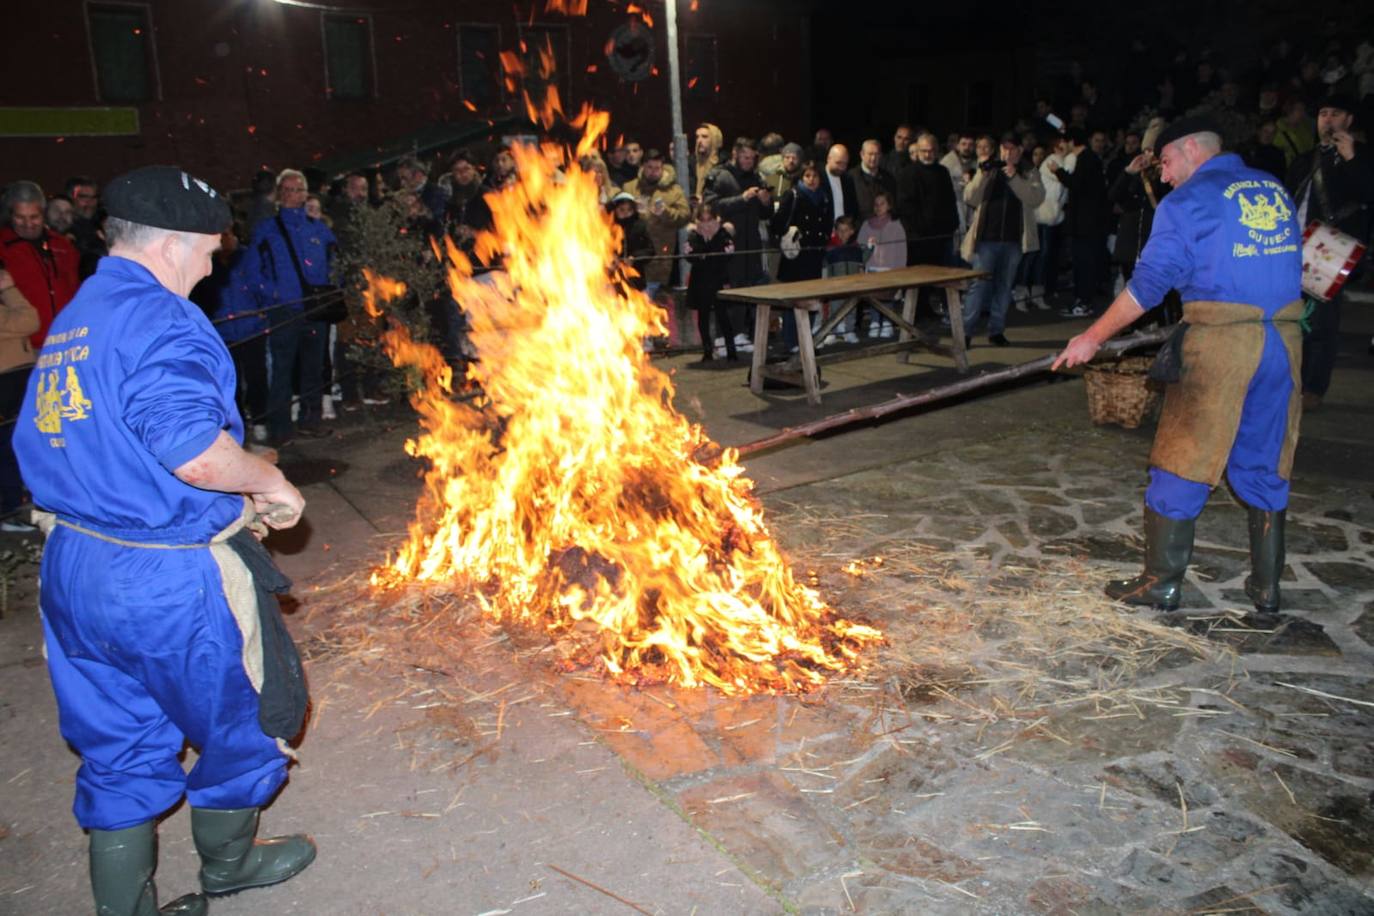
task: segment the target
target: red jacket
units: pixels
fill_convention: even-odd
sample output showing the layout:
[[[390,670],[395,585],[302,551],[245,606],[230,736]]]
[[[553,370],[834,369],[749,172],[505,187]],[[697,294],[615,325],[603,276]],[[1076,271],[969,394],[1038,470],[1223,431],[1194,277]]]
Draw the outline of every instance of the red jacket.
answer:
[[[15,284],[39,315],[40,326],[30,339],[35,350],[41,347],[53,318],[74,296],[79,286],[79,256],[74,246],[66,237],[45,229],[43,237],[36,243],[20,238],[9,226],[0,230],[0,263],[11,275]]]

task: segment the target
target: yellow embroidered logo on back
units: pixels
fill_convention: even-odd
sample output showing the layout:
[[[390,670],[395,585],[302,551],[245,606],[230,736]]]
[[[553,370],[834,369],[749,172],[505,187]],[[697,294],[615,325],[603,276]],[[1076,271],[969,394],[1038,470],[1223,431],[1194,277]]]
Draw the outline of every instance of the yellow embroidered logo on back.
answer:
[[[1253,203],[1243,193],[1236,196],[1241,209],[1240,223],[1249,228],[1261,231],[1272,231],[1278,228],[1279,222],[1287,222],[1291,217],[1291,212],[1279,194],[1275,194],[1271,203],[1269,196],[1264,194],[1257,195]]]
[[[59,372],[55,368],[40,375],[36,390],[36,410],[35,423],[40,432],[51,434],[61,434],[63,420],[76,421],[89,419],[93,404],[84,394],[76,368],[70,365],[66,367],[65,379],[59,379]]]

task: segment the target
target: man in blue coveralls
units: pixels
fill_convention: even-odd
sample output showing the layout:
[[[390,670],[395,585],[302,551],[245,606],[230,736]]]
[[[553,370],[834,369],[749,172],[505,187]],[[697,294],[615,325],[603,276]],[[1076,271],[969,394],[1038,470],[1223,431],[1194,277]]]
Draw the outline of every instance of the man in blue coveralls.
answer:
[[[33,374],[14,437],[16,453],[49,535],[42,563],[40,596],[48,660],[64,738],[81,756],[73,813],[89,834],[91,880],[98,913],[119,916],[206,912],[206,897],[282,882],[305,868],[315,856],[314,844],[302,836],[255,842],[259,810],[285,782],[287,757],[260,724],[261,632],[228,585],[243,568],[221,551],[255,513],[279,529],[296,524],[304,499],[276,467],[242,449],[243,423],[235,404],[235,369],[226,347],[187,293],[209,270],[231,211],[211,188],[174,167],[153,166],[131,172],[111,182],[106,195],[108,254],[51,328]],[[189,800],[203,888],[158,910],[152,874],[156,863],[155,820],[186,796]],[[177,757],[187,741],[201,753],[195,767],[185,773]]]
[[[1070,367],[1089,361],[1103,343],[1132,322],[1173,287],[1183,295],[1185,325],[1166,348],[1181,366],[1173,375],[1151,452],[1144,511],[1146,548],[1143,574],[1107,585],[1107,595],[1130,604],[1173,610],[1179,606],[1182,582],[1192,552],[1195,521],[1223,474],[1248,511],[1252,568],[1245,589],[1259,611],[1274,612],[1280,607],[1279,579],[1284,565],[1284,519],[1300,416],[1301,227],[1288,192],[1271,175],[1245,167],[1237,154],[1221,153],[1219,129],[1204,118],[1185,118],[1166,128],[1157,139],[1163,179],[1176,189],[1160,202],[1151,235],[1128,285],[1099,319],[1070,342],[1053,365]]]

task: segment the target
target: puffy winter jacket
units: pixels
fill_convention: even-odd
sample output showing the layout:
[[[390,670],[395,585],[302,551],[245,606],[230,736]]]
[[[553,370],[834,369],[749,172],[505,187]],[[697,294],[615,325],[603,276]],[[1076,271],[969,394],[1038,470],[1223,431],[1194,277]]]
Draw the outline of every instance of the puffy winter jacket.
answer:
[[[79,256],[74,245],[65,237],[46,229],[40,239],[32,241],[21,238],[9,227],[0,228],[0,265],[9,271],[15,285],[39,315],[39,327],[29,338],[35,350],[42,346],[53,318],[73,297],[80,285],[79,272]]]

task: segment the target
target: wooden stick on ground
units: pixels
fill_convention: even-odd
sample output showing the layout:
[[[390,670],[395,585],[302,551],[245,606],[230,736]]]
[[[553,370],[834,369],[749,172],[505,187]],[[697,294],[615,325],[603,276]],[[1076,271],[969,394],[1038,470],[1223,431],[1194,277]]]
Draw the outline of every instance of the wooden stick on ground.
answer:
[[[590,881],[576,875],[550,863],[544,863],[551,869],[566,877],[601,893],[619,902],[646,916],[653,916],[652,912]]]
[[[1027,363],[982,373],[976,376],[933,388],[915,395],[901,395],[878,404],[850,410],[807,423],[785,428],[770,436],[739,446],[738,451],[741,456],[768,449],[792,440],[866,420],[877,419],[895,412],[948,399],[973,391],[1048,371],[1059,354],[1050,354]],[[1110,341],[1101,347],[1093,360],[1114,357],[1127,350],[1163,342],[1174,331],[1173,326],[1137,333]]]

